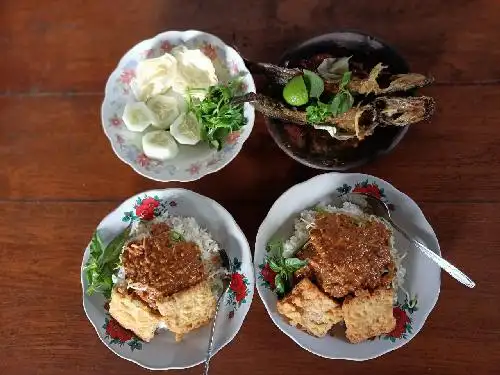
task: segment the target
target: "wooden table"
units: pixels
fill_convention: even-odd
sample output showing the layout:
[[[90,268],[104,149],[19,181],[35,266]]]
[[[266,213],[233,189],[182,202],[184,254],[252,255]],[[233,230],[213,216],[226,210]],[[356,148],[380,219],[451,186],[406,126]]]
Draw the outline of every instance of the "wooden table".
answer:
[[[358,170],[387,180],[417,201],[438,234],[444,255],[471,275],[479,286],[470,291],[443,274],[441,295],[423,330],[409,345],[375,360],[362,363],[326,360],[303,351],[272,324],[257,294],[246,320],[236,339],[213,359],[213,374],[393,374],[492,374],[500,369],[500,322],[496,308],[500,294],[500,108],[499,103],[500,81],[500,2],[489,0],[442,2],[416,0],[382,1],[257,0],[253,1],[136,0],[110,1],[3,0],[0,4],[0,226],[0,309],[1,329],[0,374],[148,374],[147,370],[121,359],[103,346],[86,318],[81,305],[80,267],[83,250],[100,219],[126,198],[145,189],[182,186],[218,200],[235,216],[252,245],[259,225],[275,199],[287,188],[318,173],[296,163],[280,151],[266,132],[262,117],[258,116],[254,131],[239,156],[223,170],[191,184],[157,183],[141,177],[116,158],[101,129],[99,112],[105,81],[122,54],[137,42],[168,29],[198,29],[210,32],[235,45],[249,58],[275,61],[286,47],[312,36],[342,28],[361,29],[391,42],[411,63],[413,70],[433,73],[438,82],[424,92],[436,98],[439,106],[432,123],[412,127],[400,145],[389,155]],[[182,373],[199,374],[200,366]]]

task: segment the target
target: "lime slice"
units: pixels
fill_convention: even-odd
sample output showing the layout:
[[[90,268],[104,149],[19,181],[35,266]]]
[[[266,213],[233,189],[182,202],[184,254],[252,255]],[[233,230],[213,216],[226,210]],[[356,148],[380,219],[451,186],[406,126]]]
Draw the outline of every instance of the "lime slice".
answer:
[[[289,81],[286,85],[283,90],[283,96],[286,102],[291,105],[296,106],[301,106],[306,104],[309,101],[308,92],[303,76],[296,76]]]
[[[181,114],[174,122],[170,127],[170,131],[175,140],[181,144],[191,145],[195,145],[202,139],[200,134],[201,128],[195,116],[191,113],[186,114]]]

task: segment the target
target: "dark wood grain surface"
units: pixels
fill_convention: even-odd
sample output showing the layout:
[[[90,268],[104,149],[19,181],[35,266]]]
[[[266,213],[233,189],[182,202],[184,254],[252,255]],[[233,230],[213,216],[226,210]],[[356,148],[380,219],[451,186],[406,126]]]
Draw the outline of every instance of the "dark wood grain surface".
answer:
[[[287,0],[223,1],[182,0],[66,1],[4,0],[0,1],[0,263],[0,316],[1,328],[0,375],[57,374],[145,374],[150,372],[115,356],[98,339],[81,307],[80,267],[83,250],[98,222],[122,200],[145,189],[181,185],[152,182],[138,175],[116,158],[101,130],[99,110],[105,81],[122,54],[137,42],[168,29],[198,29],[214,33],[250,58],[275,61],[288,46],[318,34],[345,28],[369,32],[392,44],[407,58],[414,70],[432,73],[438,82],[424,91],[438,100],[438,111],[431,123],[413,127],[394,152],[358,170],[386,179],[418,202],[436,231],[444,255],[469,273],[479,286],[469,291],[443,274],[440,298],[422,331],[407,346],[377,359],[361,363],[321,359],[301,349],[273,326],[257,294],[242,329],[233,342],[213,358],[213,374],[383,374],[493,374],[500,370],[500,323],[497,306],[500,295],[500,111],[500,2],[488,0],[458,0],[447,2],[406,0],[352,1]],[[292,161],[275,146],[266,132],[262,117],[258,116],[253,133],[238,157],[222,171],[183,186],[218,200],[232,213],[253,245],[257,228],[275,199],[287,188],[318,173]],[[200,367],[183,371],[187,374],[201,373]]]

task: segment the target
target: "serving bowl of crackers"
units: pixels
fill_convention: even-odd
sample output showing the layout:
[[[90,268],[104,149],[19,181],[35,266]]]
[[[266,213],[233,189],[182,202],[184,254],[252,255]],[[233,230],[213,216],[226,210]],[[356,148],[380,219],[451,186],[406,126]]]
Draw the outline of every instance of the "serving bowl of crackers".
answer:
[[[257,289],[271,318],[278,328],[304,349],[325,358],[361,361],[375,358],[405,345],[420,331],[438,299],[440,288],[440,269],[383,219],[365,211],[362,207],[346,199],[354,193],[373,195],[387,204],[391,210],[391,218],[412,235],[440,254],[438,241],[432,228],[415,202],[387,182],[369,175],[329,173],[320,175],[290,188],[275,202],[258,230],[254,258],[254,267],[257,278]]]

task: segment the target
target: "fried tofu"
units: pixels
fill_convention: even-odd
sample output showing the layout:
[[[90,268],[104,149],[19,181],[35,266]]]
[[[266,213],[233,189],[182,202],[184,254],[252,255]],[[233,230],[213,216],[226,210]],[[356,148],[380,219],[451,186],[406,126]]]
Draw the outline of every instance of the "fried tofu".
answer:
[[[324,337],[334,324],[339,323],[342,319],[342,309],[340,305],[324,293],[315,285],[310,280],[305,278],[300,281],[286,297],[277,302],[277,310],[291,325],[303,330],[317,337]]]
[[[194,286],[165,298],[157,303],[158,309],[163,319],[169,330],[175,333],[176,341],[181,341],[185,334],[206,324],[215,316],[216,300],[211,290],[209,282],[206,280]]]
[[[393,289],[379,288],[371,294],[367,290],[359,292],[357,296],[346,298],[342,306],[343,315],[346,327],[346,337],[352,343],[359,343],[372,337],[391,332],[395,327],[396,321],[393,315]]]
[[[160,322],[160,317],[151,310],[146,304],[139,300],[135,299],[131,296],[127,294],[121,294],[115,289],[113,289],[110,302],[109,303],[109,313],[121,326],[132,331],[144,341],[148,342],[152,339],[157,328]]]

